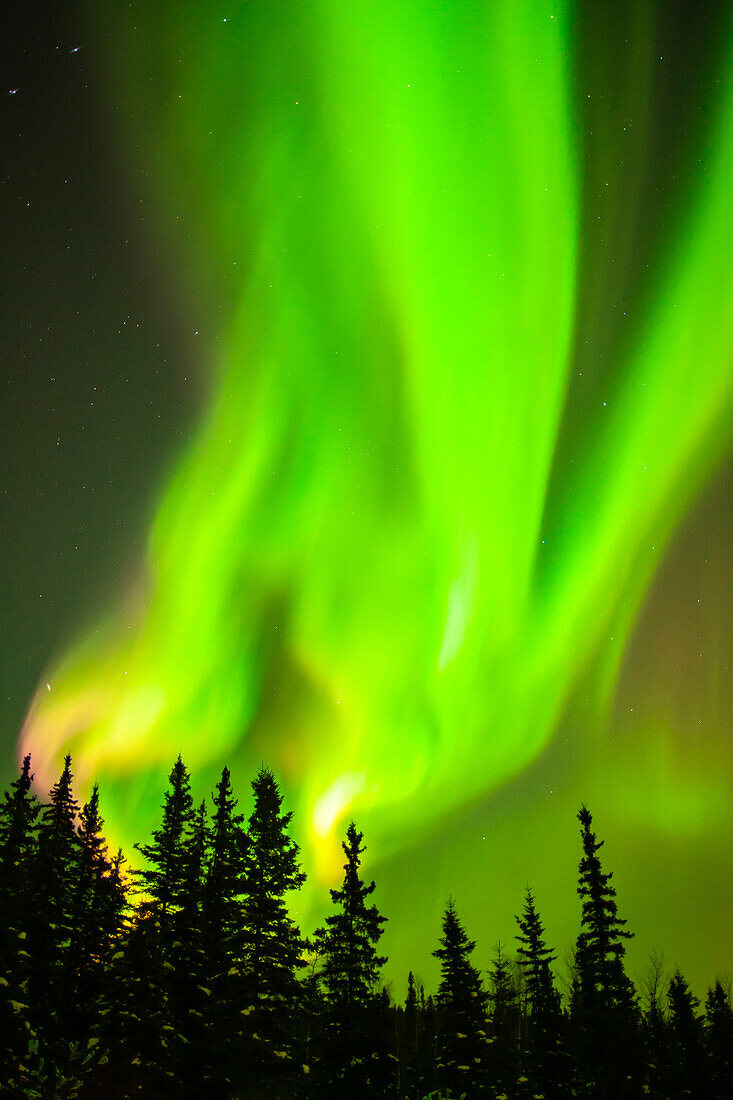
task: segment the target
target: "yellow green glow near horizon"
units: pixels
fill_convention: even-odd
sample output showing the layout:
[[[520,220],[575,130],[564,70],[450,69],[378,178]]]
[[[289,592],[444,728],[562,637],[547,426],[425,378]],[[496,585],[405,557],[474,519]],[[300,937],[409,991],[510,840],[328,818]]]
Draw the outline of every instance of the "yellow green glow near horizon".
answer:
[[[138,48],[132,24],[115,29],[120,79],[172,222],[181,209],[201,245],[237,284],[236,304],[210,364],[211,396],[197,433],[160,495],[139,589],[50,671],[32,706],[21,739],[43,781],[52,780],[63,752],[72,751],[80,786],[101,780],[111,836],[127,845],[156,819],[165,771],[179,750],[190,769],[212,775],[226,763],[247,779],[264,759],[286,786],[305,865],[318,889],[340,863],[338,841],[351,815],[379,853],[398,850],[442,816],[521,773],[549,742],[578,680],[592,665],[600,669],[604,705],[651,577],[674,528],[731,443],[733,288],[729,225],[733,168],[733,90],[730,64],[718,95],[706,164],[690,176],[685,224],[671,226],[643,315],[616,365],[612,392],[595,396],[571,464],[554,467],[568,393],[579,384],[575,362],[582,174],[574,91],[573,7],[534,0],[439,5],[417,0],[320,1],[311,5],[231,4],[225,21],[210,3],[135,13],[146,25],[148,46]]]

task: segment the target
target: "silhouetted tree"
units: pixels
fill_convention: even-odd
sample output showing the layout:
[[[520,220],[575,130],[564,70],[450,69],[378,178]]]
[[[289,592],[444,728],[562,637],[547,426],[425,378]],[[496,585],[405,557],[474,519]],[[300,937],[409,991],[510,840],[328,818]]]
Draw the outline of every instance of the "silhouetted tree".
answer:
[[[377,1001],[376,985],[380,969],[388,959],[378,955],[376,946],[383,933],[383,925],[386,921],[374,904],[367,906],[367,899],[374,893],[375,883],[362,882],[359,871],[364,850],[363,837],[352,821],[342,845],[346,858],[343,883],[340,889],[331,889],[331,898],[338,911],[326,918],[325,926],[315,932],[315,944],[322,960],[321,980],[326,1008],[319,1072],[320,1096],[364,1098],[388,1094],[390,1074],[385,1052],[381,1047],[381,1011]]]
[[[519,943],[517,950],[519,962],[524,974],[529,1015],[536,1029],[540,1029],[545,1020],[553,1020],[559,1010],[559,995],[555,988],[550,965],[557,958],[545,942],[543,925],[535,906],[534,898],[530,889],[527,888],[523,913],[515,918],[520,930],[516,938]]]
[[[100,1046],[109,1048],[109,1064],[94,1076],[99,1093],[116,1097],[120,1081],[125,1081],[126,1094],[168,1098],[201,1095],[205,1088],[203,1073],[207,1065],[206,1020],[209,996],[202,981],[206,958],[201,916],[208,834],[204,805],[194,814],[187,771],[179,756],[172,770],[164,798],[161,827],[154,831],[150,844],[136,846],[150,864],[133,876],[146,887],[133,914],[125,922],[106,971],[98,1027]],[[121,858],[119,854],[111,874],[121,876]]]
[[[80,811],[77,831],[78,843],[78,865],[73,897],[73,928],[66,968],[64,1000],[73,1039],[85,1048],[91,1036],[102,990],[104,971],[121,928],[123,916],[127,903],[125,886],[121,872],[123,860],[121,851],[113,862],[109,860],[103,830],[104,824],[99,807],[99,789],[95,783],[90,798]]]
[[[733,1015],[730,998],[718,979],[714,986],[708,990],[705,1009],[705,1043],[708,1087],[710,1100],[725,1100],[733,1095]]]
[[[633,937],[618,914],[615,889],[611,884],[612,872],[603,872],[598,853],[604,842],[598,842],[591,829],[592,815],[583,805],[579,813],[583,854],[579,867],[578,893],[582,900],[581,932],[577,944],[577,959],[582,1017],[579,1022],[580,1054],[585,1084],[593,1095],[616,1098],[639,1096],[641,1071],[638,1026],[638,1013],[633,986],[625,972],[623,961],[625,950],[624,941]]]
[[[291,1083],[302,1071],[294,1038],[301,991],[297,973],[305,966],[303,940],[287,909],[286,895],[300,889],[306,878],[299,865],[299,848],[289,834],[292,812],[282,813],[283,797],[271,771],[262,768],[252,782],[255,802],[248,824],[248,843],[244,866],[244,939],[247,1078],[250,1090],[261,1090],[263,1081],[285,1080]]]
[[[100,950],[103,960],[109,958],[110,951],[116,950],[123,926],[126,914],[130,907],[127,878],[123,868],[127,862],[121,850],[119,849],[111,863],[109,871],[98,884],[99,896],[96,908],[97,913]]]
[[[563,1040],[564,1023],[561,1010],[560,996],[555,987],[551,967],[556,958],[545,942],[543,925],[535,906],[534,896],[527,888],[523,913],[515,918],[519,927],[517,955],[524,976],[527,1014],[522,1073],[529,1079],[529,1094],[539,1093],[547,1098],[568,1094],[567,1063]]]
[[[454,902],[451,897],[444,914],[439,948],[432,953],[440,961],[441,977],[437,995],[437,1076],[439,1086],[445,1090],[452,1089],[459,1095],[464,1091],[468,1100],[485,1094],[487,1067],[486,1005],[488,996],[483,988],[479,971],[471,964],[470,957],[476,943],[469,939],[457,915]]]
[[[417,1096],[419,1086],[418,1063],[420,1051],[420,1018],[418,1004],[418,994],[413,972],[409,970],[407,991],[402,1018],[401,1038],[401,1068],[400,1093],[411,1098]],[[420,1091],[419,1096],[425,1095]]]
[[[27,1068],[33,1057],[28,1044],[36,1042],[36,1032],[32,1029],[30,1005],[31,957],[28,951],[28,934],[34,898],[34,866],[37,842],[37,823],[40,807],[32,791],[31,756],[27,755],[24,759],[20,774],[4,794],[0,810],[0,1081],[5,1081],[9,1096],[25,1096],[25,1081],[17,1071],[24,1063]]]
[[[413,1020],[416,1018],[418,1005],[417,992],[413,971],[409,971],[408,976],[408,985],[404,1008],[406,1019]]]
[[[648,1096],[663,1100],[667,1094],[668,1053],[669,1037],[665,1014],[663,981],[664,963],[663,957],[652,953],[644,980],[643,990],[645,1003],[642,1018],[642,1035]]]
[[[29,924],[29,949],[31,956],[31,1008],[36,1023],[43,1056],[62,1070],[66,1069],[72,1032],[72,1022],[68,1011],[69,993],[69,973],[72,968],[71,953],[75,930],[76,900],[80,860],[80,844],[76,829],[79,806],[74,796],[71,756],[67,754],[61,776],[51,789],[48,805],[42,808],[39,832],[34,907]]]
[[[286,896],[305,880],[276,781],[265,768],[253,780],[254,806],[246,832],[226,767],[214,795],[211,821],[204,803],[194,812],[187,770],[179,757],[170,775],[159,827],[140,849],[148,865],[133,877],[144,887],[130,899],[121,851],[109,858],[96,785],[80,812],[72,790],[71,758],[67,757],[47,806],[39,807],[31,791],[30,756],[26,760],[0,804],[0,1090],[10,1100],[38,1097],[173,1100],[210,1096],[230,1100],[367,1100],[420,1100],[439,1088],[444,1096],[523,1100],[566,1097],[726,1100],[732,1093],[733,1014],[729,996],[719,981],[708,991],[704,1022],[684,976],[677,970],[664,993],[662,959],[654,957],[643,987],[643,1017],[623,964],[626,932],[585,806],[580,813],[583,847],[578,892],[582,900],[582,922],[573,962],[569,1028],[550,969],[554,959],[530,890],[518,919],[518,961],[512,962],[498,943],[485,992],[470,958],[474,948],[449,901],[437,951],[442,976],[435,1006],[410,971],[404,1008],[395,1006],[378,980],[385,959],[377,954],[385,920],[370,899],[375,887],[360,878],[363,838],[352,822],[346,833],[343,884],[330,892],[335,908],[310,943],[303,940],[286,907]],[[299,979],[307,955],[309,973]]]
[[[17,911],[19,896],[27,880],[29,863],[36,849],[37,837],[37,819],[41,808],[32,790],[31,755],[27,754],[24,759],[19,777],[11,783],[10,790],[5,792],[0,807],[0,905],[12,904],[12,908]]]
[[[169,776],[169,785],[164,797],[161,826],[153,832],[150,843],[135,845],[148,864],[135,874],[145,890],[135,919],[126,937],[125,955],[129,956],[130,976],[119,975],[119,990],[124,1003],[126,1030],[123,1043],[117,1045],[120,1058],[126,1049],[132,1064],[141,1066],[139,1072],[145,1088],[152,1090],[167,1080],[170,1095],[178,1095],[186,1090],[181,1078],[182,1047],[188,1039],[181,1017],[190,1004],[186,993],[196,976],[182,973],[179,966],[182,947],[181,937],[191,926],[192,909],[201,901],[198,891],[191,898],[192,880],[191,874],[192,852],[196,846],[196,817],[194,813],[188,772],[179,754]],[[154,996],[156,1005],[150,1016],[148,1033],[140,1027],[141,1015],[146,1013],[146,991],[148,1004]]]
[[[685,1097],[701,1097],[707,1095],[704,1085],[705,1058],[702,1021],[698,1013],[699,1001],[691,992],[687,982],[678,968],[670,981],[668,990],[670,1043],[669,1048],[669,1074],[667,1084],[667,1093],[670,1098]]]
[[[207,965],[203,910],[203,897],[209,841],[206,805],[202,802],[193,817],[183,865],[184,889],[180,907],[173,917],[174,936],[166,961],[169,1013],[173,1031],[168,1045],[170,1065],[182,1095],[198,1097],[206,1090],[209,1065],[209,1037],[208,1016],[211,1009],[211,990],[207,984]]]
[[[204,1077],[212,1094],[226,1095],[232,1083],[236,1067],[242,1063],[241,1008],[245,1002],[244,971],[245,938],[243,901],[248,840],[243,824],[243,815],[236,813],[237,800],[233,795],[229,770],[225,767],[213,798],[214,812],[210,830],[210,856],[203,889],[202,922],[205,959],[205,986],[212,991],[207,1018],[207,1064]]]
[[[494,1087],[500,1092],[513,1092],[518,1072],[519,1042],[519,1016],[518,993],[510,969],[510,965],[501,941],[497,941],[489,973],[490,1024],[492,1040],[489,1058],[489,1072]]]
[[[156,913],[164,940],[163,948],[168,947],[174,935],[176,918],[186,903],[188,848],[193,828],[193,806],[188,772],[179,754],[169,777],[169,790],[165,793],[161,827],[153,832],[151,842],[147,844],[135,844],[136,848],[143,856],[149,865],[136,873],[148,896],[148,904]]]

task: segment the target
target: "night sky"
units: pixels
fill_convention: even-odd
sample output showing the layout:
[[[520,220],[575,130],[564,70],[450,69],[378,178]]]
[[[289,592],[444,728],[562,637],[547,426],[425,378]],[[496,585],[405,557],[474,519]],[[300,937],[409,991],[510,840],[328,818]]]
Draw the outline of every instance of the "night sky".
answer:
[[[264,760],[283,782],[311,881],[298,910],[306,932],[313,928],[338,866],[338,839],[352,814],[365,833],[396,993],[408,968],[434,985],[433,949],[450,892],[486,966],[494,942],[508,940],[528,882],[561,956],[577,934],[578,804],[590,805],[630,928],[632,974],[657,949],[699,989],[733,969],[731,591],[733,368],[733,267],[729,248],[733,187],[733,21],[727,4],[490,4],[378,3],[252,3],[134,4],[105,18],[67,3],[13,5],[1,51],[2,427],[2,775],[7,784],[24,749],[47,784],[70,749],[82,790],[97,777],[112,837],[129,847],[153,825],[169,765],[180,750],[202,794],[229,763],[244,804],[249,778]]]

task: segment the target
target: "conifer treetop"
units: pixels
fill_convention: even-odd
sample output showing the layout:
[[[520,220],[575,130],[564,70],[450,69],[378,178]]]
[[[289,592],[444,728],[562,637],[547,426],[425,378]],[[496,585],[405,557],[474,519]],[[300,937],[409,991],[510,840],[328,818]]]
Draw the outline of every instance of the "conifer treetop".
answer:
[[[380,914],[375,904],[367,906],[366,902],[375,890],[375,881],[368,883],[362,880],[359,871],[365,847],[362,843],[363,835],[352,821],[349,825],[342,846],[346,858],[342,887],[330,890],[332,900],[338,911],[326,917],[325,926],[315,932],[315,943],[324,960],[322,975],[329,999],[334,1003],[341,1003],[349,1007],[366,1004],[372,996],[379,971],[387,961],[386,957],[378,956],[376,946],[383,933],[383,927],[387,918]]]
[[[49,804],[43,808],[42,817],[49,827],[52,833],[63,832],[69,834],[74,834],[74,825],[79,813],[79,805],[73,794],[73,774],[71,768],[72,758],[68,753],[64,760],[64,766],[61,774],[56,783],[52,786],[49,797]]]
[[[578,893],[583,899],[581,925],[591,937],[595,938],[609,951],[619,956],[623,955],[624,949],[621,940],[633,938],[633,933],[624,929],[627,921],[618,916],[615,888],[610,884],[614,872],[603,872],[597,853],[605,842],[596,840],[595,834],[591,830],[592,816],[584,804],[577,816],[582,826],[581,835],[584,854],[579,866],[579,880]]]
[[[92,864],[104,858],[106,851],[106,842],[103,834],[104,822],[99,810],[99,788],[96,782],[92,789],[89,800],[85,803],[79,815],[79,824],[77,830],[85,860]]]
[[[604,1004],[626,1017],[628,1023],[637,1011],[634,988],[624,970],[623,961],[625,950],[624,941],[632,938],[632,933],[625,928],[626,920],[619,917],[615,889],[611,884],[612,872],[603,872],[598,853],[603,844],[591,830],[592,816],[584,804],[577,816],[581,824],[581,835],[583,855],[579,865],[579,882],[577,891],[582,900],[581,929],[577,942],[576,958],[582,994],[586,1008],[595,1010]]]
[[[525,978],[529,1003],[533,1017],[538,1018],[551,1014],[558,1009],[559,998],[555,990],[550,965],[557,957],[545,943],[543,924],[536,908],[534,896],[528,886],[526,893],[523,913],[515,918],[519,927],[519,933],[515,938],[520,945],[517,949],[518,961]]]
[[[282,812],[283,796],[271,770],[261,767],[251,783],[256,801],[248,822],[249,860],[249,873],[262,877],[263,884],[273,895],[280,896],[286,892],[300,889],[308,876],[300,870],[299,857],[299,847],[288,832],[293,811]]]
[[[188,771],[179,754],[169,776],[169,785],[164,797],[161,826],[153,831],[151,841],[147,844],[136,844],[135,848],[148,860],[149,867],[137,873],[157,906],[165,914],[171,907],[178,908],[184,903],[185,883],[185,869],[188,857],[186,849],[193,827],[193,803],[190,791],[190,779]]]
[[[475,948],[475,941],[470,940],[457,914],[454,900],[452,896],[448,900],[442,923],[442,936],[440,940],[441,946],[431,953],[441,962],[441,980],[437,995],[437,1002],[442,1005],[458,1005],[463,998],[471,1000],[479,997],[483,1005],[488,997],[481,987],[480,973],[472,964],[469,957]]]
[[[24,758],[19,777],[11,783],[10,790],[5,792],[0,809],[0,865],[7,870],[16,863],[25,848],[31,845],[35,836],[36,823],[41,807],[32,791],[31,755],[27,754]]]

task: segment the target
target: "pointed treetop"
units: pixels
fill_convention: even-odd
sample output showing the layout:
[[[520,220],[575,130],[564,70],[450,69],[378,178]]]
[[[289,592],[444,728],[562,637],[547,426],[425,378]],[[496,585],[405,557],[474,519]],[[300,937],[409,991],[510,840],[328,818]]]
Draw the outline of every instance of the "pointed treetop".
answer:
[[[34,806],[36,815],[40,809],[32,792],[32,784],[34,777],[30,770],[31,764],[31,754],[27,754],[24,758],[19,776],[11,784],[11,790],[4,793],[4,802],[2,809],[5,815],[9,817],[18,812],[18,808],[22,806],[29,807]]]
[[[17,779],[12,782],[10,790],[5,792],[3,801],[0,805],[0,863],[7,873],[29,851],[35,840],[37,826],[36,821],[41,808],[32,790],[31,755],[27,754],[24,758],[20,774]]]
[[[716,979],[714,985],[708,989],[706,999],[706,1019],[709,1025],[718,1019],[733,1023],[733,1010],[731,1006],[730,996],[723,987],[720,979]]]
[[[49,805],[44,808],[43,816],[45,821],[51,824],[52,831],[74,831],[74,824],[79,812],[79,805],[73,794],[73,774],[71,769],[72,755],[67,754],[64,761],[64,766],[59,778],[50,790]]]
[[[409,970],[408,977],[408,985],[405,1003],[405,1012],[412,1015],[417,1009],[418,1000],[417,995],[417,991],[413,972]]]
[[[215,835],[225,828],[229,829],[234,825],[239,825],[243,820],[243,815],[233,815],[239,800],[234,797],[231,782],[230,770],[225,766],[222,770],[221,778],[216,785],[216,792],[211,795],[215,809],[213,821],[213,831]]]
[[[164,916],[184,905],[186,901],[186,881],[188,858],[188,848],[194,826],[193,800],[190,791],[190,778],[180,753],[169,775],[169,786],[165,793],[160,827],[154,830],[150,842],[134,844],[136,848],[150,865],[136,874],[142,881],[154,905]]]
[[[591,827],[593,819],[591,813],[584,804],[581,804],[581,808],[577,815],[577,817],[582,826],[582,831],[583,847],[587,854],[595,853],[603,846],[604,841],[597,842],[595,833],[591,832]]]
[[[517,952],[520,958],[520,964],[533,968],[537,967],[541,961],[552,962],[556,957],[546,946],[544,939],[544,927],[536,908],[535,899],[531,889],[527,886],[523,913],[514,917],[521,932],[514,937],[521,945]]]
[[[99,787],[95,782],[89,800],[85,803],[79,815],[79,824],[77,828],[77,833],[87,860],[92,863],[104,858],[106,851],[106,843],[103,833],[104,822],[99,810]]]
[[[29,752],[23,759],[20,777],[14,782],[13,787],[17,784],[21,786],[25,793],[30,789],[34,776],[30,771],[31,763],[31,755]]]
[[[362,855],[365,849],[362,843],[363,835],[352,820],[347,829],[346,838],[342,845],[346,858],[342,887],[330,891],[333,903],[338,907],[335,913],[326,917],[326,927],[316,931],[315,940],[324,960],[322,975],[331,1002],[349,1005],[365,1004],[372,998],[379,971],[388,959],[377,955],[376,944],[383,934],[386,918],[379,913],[376,905],[367,905],[366,900],[375,890],[375,882],[364,882],[359,873]]]

